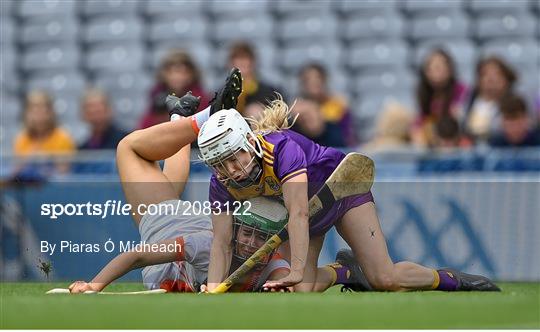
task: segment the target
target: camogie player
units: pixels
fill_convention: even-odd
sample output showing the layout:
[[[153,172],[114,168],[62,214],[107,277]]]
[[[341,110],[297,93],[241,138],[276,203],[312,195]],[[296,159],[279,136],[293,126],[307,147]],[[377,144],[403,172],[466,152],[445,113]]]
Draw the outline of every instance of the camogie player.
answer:
[[[147,266],[142,272],[143,282],[147,288],[161,287],[169,280],[174,281],[176,289],[198,291],[196,285],[200,285],[206,280],[210,246],[212,241],[212,225],[208,216],[187,216],[181,208],[177,215],[140,215],[137,207],[152,204],[159,206],[183,206],[179,198],[183,191],[189,175],[190,161],[190,143],[196,139],[197,135],[193,128],[192,119],[187,117],[194,114],[198,108],[200,100],[189,93],[183,98],[169,97],[166,101],[174,111],[170,113],[171,121],[133,132],[124,138],[117,146],[117,166],[124,193],[128,202],[133,208],[133,217],[141,236],[141,241],[179,249],[165,252],[134,251],[121,254],[114,259],[89,283],[79,281],[72,284],[69,289],[76,294],[87,290],[100,291],[108,284],[132,269]],[[202,112],[208,117],[210,112],[235,106],[237,97],[241,90],[241,78],[237,69],[229,75],[224,86],[216,95],[206,110]],[[157,162],[165,159],[163,171]]]
[[[291,264],[289,274],[283,278],[266,283],[264,287],[279,288],[294,286],[296,291],[315,291],[318,278],[317,262],[326,232],[335,225],[338,232],[351,248],[369,283],[376,290],[396,291],[403,290],[474,290],[491,291],[500,289],[487,278],[448,269],[435,270],[410,262],[393,262],[388,253],[386,242],[381,229],[371,192],[339,200],[332,208],[316,216],[308,224],[308,200],[322,185],[346,154],[335,149],[318,145],[305,137],[289,129],[291,125],[288,105],[280,98],[267,105],[260,119],[251,119],[250,124],[233,108],[222,110],[201,122],[194,122],[194,131],[199,129],[198,140],[201,158],[213,173],[210,186],[210,202],[220,205],[259,196],[281,196],[289,214],[288,231],[291,238],[279,250]],[[227,277],[231,267],[233,228],[233,218],[226,214],[214,214],[212,218],[214,235],[208,273],[208,291],[212,290]]]
[[[112,260],[88,283],[81,281],[74,282],[69,288],[72,293],[83,293],[87,291],[100,292],[113,281],[134,269],[144,267],[142,274],[145,287],[149,289],[164,289],[168,292],[197,292],[206,280],[212,232],[204,228],[211,225],[210,217],[185,216],[179,214],[165,217],[153,218],[151,226],[145,226],[148,219],[143,219],[140,224],[141,238],[149,240],[131,251],[120,254]],[[259,197],[249,201],[249,209],[242,209],[233,217],[235,233],[233,266],[238,266],[253,253],[270,237],[287,223],[287,210],[279,203],[266,198]],[[245,292],[262,290],[262,286],[266,280],[283,277],[288,274],[289,264],[275,252],[258,265],[238,284],[230,290]],[[170,200],[166,202],[176,204],[182,202]],[[202,224],[203,230],[195,229]],[[266,289],[271,292],[277,289]]]

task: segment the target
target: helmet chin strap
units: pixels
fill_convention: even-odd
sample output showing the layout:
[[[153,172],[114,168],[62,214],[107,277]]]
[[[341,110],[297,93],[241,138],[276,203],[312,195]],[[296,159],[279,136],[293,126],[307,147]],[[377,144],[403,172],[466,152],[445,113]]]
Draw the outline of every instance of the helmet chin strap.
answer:
[[[255,163],[250,173],[246,179],[238,181],[233,180],[229,180],[227,185],[234,189],[240,189],[245,188],[258,183],[262,175],[262,169],[260,165],[260,158],[254,155]]]

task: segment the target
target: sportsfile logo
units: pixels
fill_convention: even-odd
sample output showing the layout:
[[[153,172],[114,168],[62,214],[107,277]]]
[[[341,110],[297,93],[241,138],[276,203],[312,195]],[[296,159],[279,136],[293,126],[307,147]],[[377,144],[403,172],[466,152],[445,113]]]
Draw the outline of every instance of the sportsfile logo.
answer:
[[[216,214],[241,215],[250,215],[251,202],[247,201],[242,202],[238,201],[222,203],[221,202],[197,201],[180,201],[165,202],[157,204],[139,204],[134,208],[131,204],[120,201],[112,200],[108,200],[104,203],[94,203],[90,202],[82,203],[70,203],[66,204],[48,203],[41,204],[41,216],[49,217],[52,220],[58,220],[59,217],[66,216],[70,217],[79,216],[94,216],[98,217],[102,220],[110,216],[130,216],[138,214],[142,216],[146,215],[155,216],[171,215],[196,216]]]
[[[90,202],[82,203],[70,203],[66,204],[48,203],[41,204],[41,216],[48,216],[49,219],[56,220],[62,216],[101,216],[101,220],[109,216],[127,216],[133,214],[131,211],[133,207],[129,204],[123,204],[122,201],[108,200],[104,203],[94,203]]]

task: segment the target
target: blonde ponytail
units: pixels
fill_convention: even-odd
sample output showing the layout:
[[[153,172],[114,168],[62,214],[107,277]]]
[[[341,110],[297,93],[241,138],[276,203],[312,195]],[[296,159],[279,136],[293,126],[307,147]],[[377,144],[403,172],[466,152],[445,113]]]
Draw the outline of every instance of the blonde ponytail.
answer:
[[[294,103],[290,109],[280,94],[276,93],[277,97],[275,100],[271,101],[269,106],[264,107],[262,113],[257,118],[251,117],[247,119],[251,126],[252,130],[256,133],[266,133],[277,132],[282,130],[291,128],[299,115],[297,115],[290,119],[291,115],[291,109],[294,107]]]

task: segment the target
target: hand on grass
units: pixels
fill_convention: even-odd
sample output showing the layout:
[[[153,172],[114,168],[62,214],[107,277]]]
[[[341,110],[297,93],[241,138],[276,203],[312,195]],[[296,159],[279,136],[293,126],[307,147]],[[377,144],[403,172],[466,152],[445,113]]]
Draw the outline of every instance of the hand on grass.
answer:
[[[201,284],[199,292],[199,294],[204,293],[208,293],[208,288],[206,284]]]
[[[268,289],[280,289],[293,286],[299,283],[303,280],[303,276],[301,273],[295,272],[291,272],[291,273],[283,278],[280,279],[275,281],[268,281],[263,285],[263,289],[267,288]]]
[[[88,291],[97,292],[101,291],[100,286],[94,283],[88,283],[84,281],[76,281],[70,285],[69,289],[72,294],[80,293],[84,293]]]

